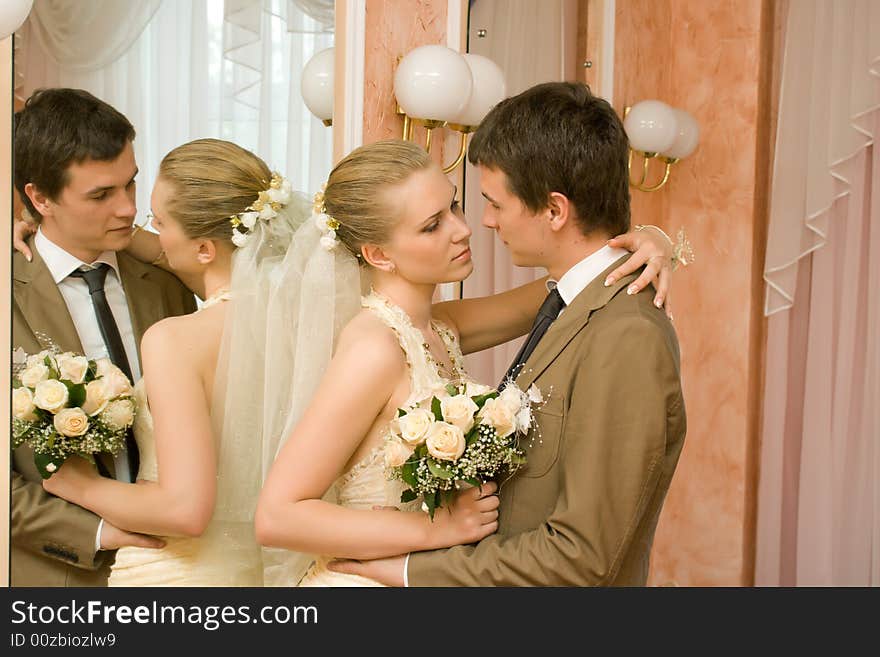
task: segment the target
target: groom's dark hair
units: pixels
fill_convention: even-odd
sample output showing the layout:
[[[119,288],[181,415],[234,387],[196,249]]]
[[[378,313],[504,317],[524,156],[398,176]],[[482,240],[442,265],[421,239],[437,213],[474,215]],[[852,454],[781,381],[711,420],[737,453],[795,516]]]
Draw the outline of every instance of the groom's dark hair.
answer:
[[[27,100],[23,109],[14,115],[13,128],[13,173],[14,185],[27,209],[36,221],[40,216],[23,189],[30,182],[51,200],[56,200],[68,183],[68,169],[71,164],[78,164],[86,160],[111,161],[119,156],[127,144],[135,139],[135,130],[127,118],[113,107],[84,90],[65,88],[37,89]]]
[[[584,234],[600,232],[612,235],[628,232],[630,224],[630,198],[628,174],[628,139],[620,119],[607,101],[592,94],[586,83],[551,82],[536,85],[517,95],[503,100],[490,111],[472,137],[468,157],[472,164],[500,170],[506,175],[510,192],[517,196],[533,213],[546,208],[551,192],[564,194],[575,206],[579,226]]]

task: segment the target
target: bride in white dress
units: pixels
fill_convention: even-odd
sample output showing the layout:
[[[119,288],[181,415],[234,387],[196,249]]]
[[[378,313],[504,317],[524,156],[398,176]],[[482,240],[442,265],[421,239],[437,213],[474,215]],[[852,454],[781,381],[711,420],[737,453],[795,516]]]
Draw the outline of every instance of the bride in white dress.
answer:
[[[231,218],[239,215],[269,189],[273,174],[259,157],[229,142],[208,139],[191,142],[171,151],[162,161],[151,199],[153,223],[160,236],[144,231],[137,236],[133,254],[149,262],[159,257],[205,302],[195,314],[160,321],[145,332],[141,346],[143,377],[135,386],[138,409],[134,432],[140,455],[138,483],[130,484],[99,476],[91,465],[81,459],[71,459],[43,485],[50,492],[93,511],[108,522],[129,531],[162,536],[165,546],[159,550],[126,546],[117,551],[108,584],[112,586],[262,586],[261,551],[253,536],[253,511],[260,484],[259,467],[248,467],[246,456],[259,444],[259,436],[234,435],[235,424],[225,422],[226,401],[239,385],[228,376],[231,316],[249,310],[247,298],[240,305],[230,299],[234,281],[253,281],[253,267],[285,253],[294,232],[311,211],[308,202],[284,191],[284,203],[278,203],[275,221],[245,248],[235,248]]]
[[[496,484],[460,491],[449,508],[438,509],[433,521],[414,503],[400,504],[401,482],[386,479],[382,449],[388,425],[399,409],[454,380],[467,380],[462,354],[488,348],[527,333],[546,291],[544,279],[488,298],[432,304],[437,284],[464,280],[473,270],[469,247],[471,232],[460,211],[456,189],[439,167],[418,145],[391,139],[361,147],[342,160],[330,174],[323,197],[317,199],[319,228],[304,226],[312,235],[293,269],[315,271],[285,305],[308,310],[285,322],[287,338],[306,347],[283,374],[268,374],[268,389],[286,374],[298,379],[287,425],[263,451],[269,470],[257,507],[255,526],[258,541],[268,547],[266,585],[337,586],[379,586],[369,579],[328,570],[327,563],[334,558],[369,559],[478,541],[497,529]],[[335,342],[331,339],[315,352],[315,332],[305,322],[344,326]],[[362,309],[345,325],[360,294],[359,266],[369,291],[361,301]],[[632,269],[648,260],[632,257]],[[310,375],[295,375],[302,366]]]

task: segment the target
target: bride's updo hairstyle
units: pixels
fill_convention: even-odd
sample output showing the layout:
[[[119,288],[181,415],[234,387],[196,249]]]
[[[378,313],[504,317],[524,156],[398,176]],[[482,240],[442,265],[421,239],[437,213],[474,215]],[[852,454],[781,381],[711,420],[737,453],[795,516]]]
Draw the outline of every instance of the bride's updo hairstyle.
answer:
[[[324,211],[339,223],[336,233],[340,242],[361,261],[361,247],[366,244],[386,244],[398,220],[397,207],[392,189],[402,183],[413,173],[427,168],[433,162],[427,152],[419,146],[403,140],[383,140],[359,147],[342,159],[330,173],[324,193]]]
[[[264,161],[249,151],[231,142],[214,139],[199,139],[182,145],[169,152],[161,162],[158,177],[173,186],[173,193],[168,203],[168,211],[190,238],[207,238],[231,242],[232,228],[230,217],[246,210],[270,184],[272,173]]]

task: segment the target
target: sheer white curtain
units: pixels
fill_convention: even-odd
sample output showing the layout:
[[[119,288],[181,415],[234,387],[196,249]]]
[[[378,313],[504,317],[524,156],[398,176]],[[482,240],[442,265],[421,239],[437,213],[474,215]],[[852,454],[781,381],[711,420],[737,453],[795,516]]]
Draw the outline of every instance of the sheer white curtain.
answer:
[[[323,0],[144,0],[138,3],[118,0],[36,0],[31,16],[18,33],[15,55],[16,95],[25,99],[37,88],[49,86],[82,87],[111,104],[127,116],[137,131],[135,150],[139,168],[137,199],[140,222],[149,211],[149,196],[160,160],[170,149],[194,138],[213,137],[231,140],[257,153],[273,168],[288,176],[295,188],[312,195],[329,174],[332,160],[332,131],[307,111],[300,94],[300,74],[307,60],[318,51],[333,45],[331,1]]]
[[[799,0],[789,4],[785,27],[778,123],[765,270],[768,328],[757,526],[756,585],[880,586],[880,301],[876,288],[880,275],[880,156],[876,141],[880,133],[880,4],[873,0]]]

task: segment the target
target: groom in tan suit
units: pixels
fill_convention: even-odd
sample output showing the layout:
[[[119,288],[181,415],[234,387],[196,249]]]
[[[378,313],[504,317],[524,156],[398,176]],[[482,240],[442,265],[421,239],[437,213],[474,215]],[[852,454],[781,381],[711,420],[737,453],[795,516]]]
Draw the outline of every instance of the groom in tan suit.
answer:
[[[135,215],[135,176],[137,172],[132,143],[136,131],[120,112],[84,91],[71,89],[48,89],[35,92],[14,119],[14,183],[29,213],[41,224],[29,245],[31,260],[16,252],[13,257],[12,346],[33,354],[53,344],[63,350],[83,353],[90,358],[107,357],[130,371],[133,381],[139,379],[139,342],[146,328],[162,318],[195,311],[195,298],[174,276],[153,266],[140,263],[121,251],[130,243]],[[11,516],[11,586],[105,586],[116,548],[126,545],[161,547],[159,539],[122,531],[90,512],[44,491],[30,448],[23,444],[12,455]],[[136,455],[123,453],[118,459],[101,458],[99,468],[108,476],[134,480]],[[92,275],[98,270],[102,273],[97,284]]]
[[[592,95],[584,84],[547,82],[504,101],[491,111],[474,135],[469,151],[469,161],[479,166],[481,190],[487,201],[483,222],[506,244],[516,265],[544,267],[549,271],[548,296],[521,351],[509,372],[523,390],[535,383],[547,401],[536,413],[536,427],[525,440],[527,464],[501,485],[498,532],[477,544],[369,562],[337,561],[331,569],[364,575],[392,586],[645,586],[654,531],[683,445],[686,427],[676,335],[664,312],[652,304],[653,290],[627,293],[638,271],[606,286],[605,278],[630,255],[605,243],[610,237],[629,230],[628,142],[619,118],[605,100]]]

